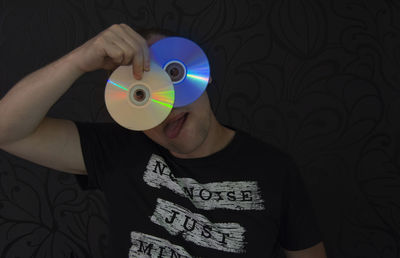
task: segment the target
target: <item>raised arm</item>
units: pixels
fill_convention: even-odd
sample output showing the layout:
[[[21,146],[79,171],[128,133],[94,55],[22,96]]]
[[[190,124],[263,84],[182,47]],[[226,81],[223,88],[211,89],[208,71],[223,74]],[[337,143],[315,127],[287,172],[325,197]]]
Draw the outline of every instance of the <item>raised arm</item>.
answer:
[[[130,27],[124,24],[111,26],[65,56],[28,75],[16,84],[11,89],[0,101],[0,148],[10,153],[38,164],[69,173],[85,174],[86,170],[83,160],[78,131],[73,121],[49,118],[45,117],[51,107],[71,86],[82,74],[100,69],[112,70],[121,65],[133,65],[133,73],[136,79],[141,79],[144,70],[149,70],[150,61],[146,41]]]

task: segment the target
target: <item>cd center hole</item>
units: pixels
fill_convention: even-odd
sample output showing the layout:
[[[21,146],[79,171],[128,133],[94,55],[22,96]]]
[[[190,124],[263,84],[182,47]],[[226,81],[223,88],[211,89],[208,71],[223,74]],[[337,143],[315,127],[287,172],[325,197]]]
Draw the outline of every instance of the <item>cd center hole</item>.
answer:
[[[136,90],[134,96],[135,100],[140,101],[144,100],[145,96],[145,92],[142,90]]]
[[[179,74],[179,70],[175,67],[170,70],[170,75],[174,77],[178,76]]]

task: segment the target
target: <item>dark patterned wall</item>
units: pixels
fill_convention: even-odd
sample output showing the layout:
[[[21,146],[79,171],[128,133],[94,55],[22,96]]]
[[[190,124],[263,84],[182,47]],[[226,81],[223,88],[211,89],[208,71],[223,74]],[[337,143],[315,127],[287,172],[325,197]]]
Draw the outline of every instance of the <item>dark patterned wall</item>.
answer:
[[[392,258],[400,257],[400,121],[399,115],[400,101],[400,2],[395,0],[375,1],[350,0],[212,1],[160,1],[102,0],[28,1],[0,0],[0,96],[26,75],[62,56],[114,23],[127,23],[134,28],[158,26],[172,30],[199,43],[207,53],[211,63],[213,81],[210,90],[213,106],[220,121],[242,129],[291,153],[298,163],[312,197],[329,257],[372,257]],[[98,191],[81,191],[73,175],[49,170],[0,151],[0,257],[104,257],[108,238],[104,196]],[[106,76],[102,70],[83,75],[50,111],[50,116],[83,121],[110,121],[103,99]]]

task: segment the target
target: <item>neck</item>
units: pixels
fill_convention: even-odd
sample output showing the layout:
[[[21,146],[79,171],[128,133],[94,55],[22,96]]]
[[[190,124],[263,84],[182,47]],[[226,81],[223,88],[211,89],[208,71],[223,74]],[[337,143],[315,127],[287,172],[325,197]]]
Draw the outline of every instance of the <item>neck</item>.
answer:
[[[193,151],[189,153],[178,153],[170,151],[171,154],[178,158],[199,158],[211,155],[212,154],[221,150],[227,146],[233,138],[236,132],[224,126],[217,121],[214,115],[212,115],[211,123],[210,124],[210,128],[206,138],[200,146],[199,146]]]

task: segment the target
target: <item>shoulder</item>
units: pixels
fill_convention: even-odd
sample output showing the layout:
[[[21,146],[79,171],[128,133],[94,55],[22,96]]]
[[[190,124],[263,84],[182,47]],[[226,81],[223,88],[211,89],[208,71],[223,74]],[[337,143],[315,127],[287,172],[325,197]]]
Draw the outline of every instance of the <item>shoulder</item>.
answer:
[[[257,158],[262,158],[263,160],[267,160],[275,162],[293,163],[294,161],[293,157],[285,150],[281,147],[272,143],[268,142],[249,133],[239,129],[237,129],[236,132],[238,137],[237,137],[240,142],[242,152],[250,154]]]
[[[275,186],[276,187],[289,184],[289,182],[294,180],[293,178],[297,179],[299,175],[299,167],[293,156],[291,154],[275,144],[267,142],[242,130],[236,130],[238,143],[236,152],[240,158],[235,164],[241,164],[242,168],[246,170],[249,176],[250,174],[259,179],[260,183],[262,182],[272,187],[269,182],[274,182]]]

